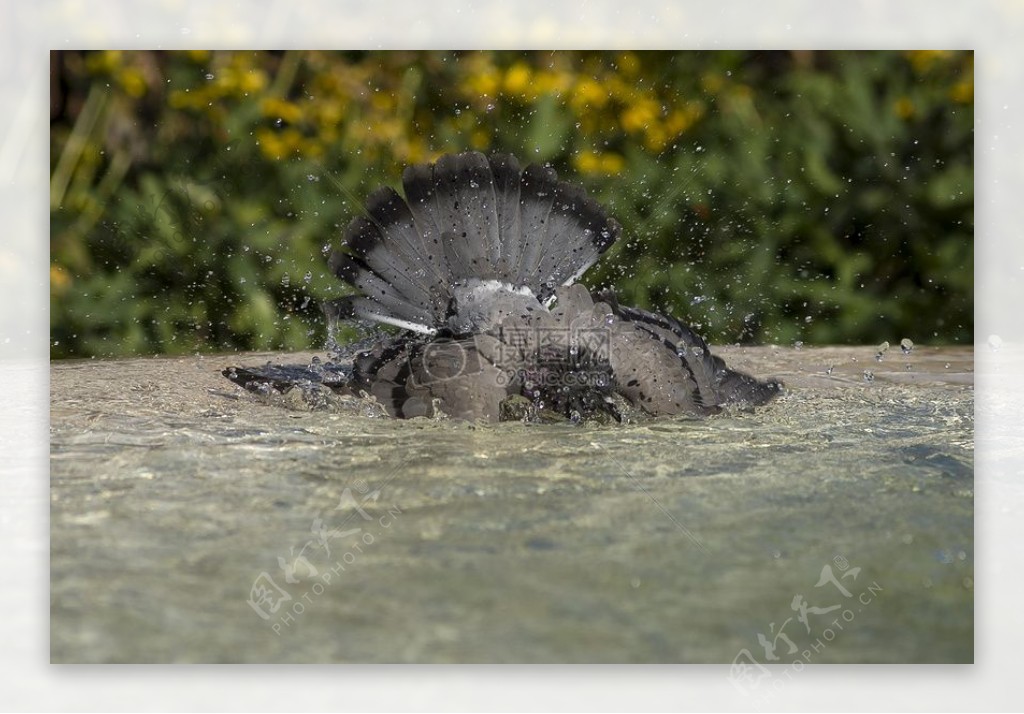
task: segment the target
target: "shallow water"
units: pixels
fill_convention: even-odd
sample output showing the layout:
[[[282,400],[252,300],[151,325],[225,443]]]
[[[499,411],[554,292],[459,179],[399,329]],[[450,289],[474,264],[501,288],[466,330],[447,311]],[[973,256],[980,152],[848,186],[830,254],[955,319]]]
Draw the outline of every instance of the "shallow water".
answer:
[[[897,345],[876,362],[876,348],[718,348],[731,367],[785,380],[788,392],[769,407],[702,420],[664,419],[623,426],[481,425],[361,416],[362,407],[312,411],[297,394],[264,401],[233,386],[218,373],[227,366],[302,361],[313,355],[251,355],[53,363],[51,370],[51,658],[57,662],[768,662],[770,651],[782,662],[967,662],[973,661],[973,356],[971,348],[917,348],[904,356]]]

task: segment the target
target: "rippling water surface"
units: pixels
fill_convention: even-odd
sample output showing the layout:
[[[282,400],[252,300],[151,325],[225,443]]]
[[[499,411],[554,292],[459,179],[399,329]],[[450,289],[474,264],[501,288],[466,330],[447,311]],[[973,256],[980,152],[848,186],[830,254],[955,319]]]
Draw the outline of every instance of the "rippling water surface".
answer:
[[[51,655],[54,662],[737,662],[737,686],[756,686],[761,662],[966,662],[973,661],[973,354],[969,348],[893,348],[876,361],[877,348],[717,348],[731,366],[786,381],[788,393],[767,408],[698,420],[666,419],[619,426],[472,424],[373,417],[364,404],[312,410],[298,394],[262,400],[241,391],[218,374],[225,366],[308,359],[311,355],[236,355],[200,358],[57,362],[51,368]]]

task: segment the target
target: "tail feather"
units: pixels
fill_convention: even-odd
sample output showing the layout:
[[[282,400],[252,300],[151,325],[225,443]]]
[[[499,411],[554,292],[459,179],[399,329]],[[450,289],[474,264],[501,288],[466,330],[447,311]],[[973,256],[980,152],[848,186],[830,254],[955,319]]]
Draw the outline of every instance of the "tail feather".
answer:
[[[452,286],[458,282],[459,274],[468,270],[454,249],[449,251],[447,246],[454,232],[449,218],[442,210],[442,204],[438,198],[439,191],[435,181],[435,164],[419,164],[407,167],[403,173],[403,186],[411,213],[427,253],[427,264],[431,267],[436,283],[449,292]]]
[[[557,184],[557,175],[552,168],[535,165],[526,168],[522,174],[520,188],[520,209],[523,244],[520,256],[516,284],[532,287],[540,285],[539,275],[540,263],[548,236],[548,222]]]
[[[436,193],[433,180],[433,164],[418,164],[406,167],[403,173],[403,187],[411,214],[422,241],[426,255],[427,266],[437,285],[448,288],[456,279],[445,257],[442,242],[444,233],[436,199]]]
[[[521,169],[515,158],[510,155],[492,157],[490,161],[494,182],[495,206],[498,218],[499,235],[501,239],[500,252],[497,265],[498,271],[498,279],[510,283],[515,283],[518,276],[521,255],[524,241],[521,226],[520,197]]]
[[[444,250],[456,278],[470,278],[493,279],[495,272],[489,258],[492,242],[497,243],[498,228],[493,199],[488,203],[485,196],[488,191],[493,195],[493,182],[485,158],[479,154],[444,155],[435,165],[433,175],[437,205],[442,231]]]
[[[405,248],[399,246],[390,233],[382,233],[377,224],[362,216],[352,221],[346,230],[345,237],[350,253],[334,251],[329,260],[329,266],[338,277],[359,289],[353,279],[363,273],[370,273],[389,286],[395,295],[400,296],[412,306],[430,311],[432,302],[430,293],[423,283],[423,263],[408,255]]]
[[[410,258],[417,261],[425,260],[429,251],[424,244],[407,203],[394,189],[385,186],[375,190],[367,198],[366,209],[372,221],[389,240],[390,244],[399,248]]]
[[[433,316],[429,308],[422,303],[398,291],[389,283],[355,258],[339,253],[331,257],[331,268],[336,276],[360,290],[369,299],[379,304],[382,309],[397,317],[407,321],[428,326],[433,323]]]
[[[620,229],[614,219],[607,218],[599,204],[588,198],[582,188],[565,184],[558,184],[548,221],[548,234],[550,238],[545,244],[538,271],[542,279],[542,285],[554,287],[573,283],[598,260],[601,254],[610,246]]]
[[[395,314],[383,305],[375,300],[359,295],[351,295],[327,301],[321,305],[329,322],[356,319],[384,324],[388,324],[422,334],[432,335],[437,332],[436,328],[417,321],[403,318]]]

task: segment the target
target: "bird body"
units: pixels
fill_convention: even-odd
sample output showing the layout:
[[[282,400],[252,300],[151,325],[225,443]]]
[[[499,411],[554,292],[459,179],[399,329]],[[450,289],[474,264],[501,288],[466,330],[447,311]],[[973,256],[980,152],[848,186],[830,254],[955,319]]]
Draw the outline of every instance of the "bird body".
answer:
[[[559,180],[551,168],[532,164],[522,171],[514,157],[468,153],[442,156],[436,163],[408,167],[403,174],[404,199],[391,188],[378,189],[367,199],[367,216],[354,219],[344,233],[343,245],[330,256],[329,266],[337,277],[354,288],[355,293],[324,305],[329,320],[351,319],[400,327],[405,333],[380,339],[354,355],[350,369],[329,384],[334,390],[374,396],[393,417],[435,416],[439,411],[456,418],[491,421],[541,413],[578,420],[607,413],[617,418],[624,405],[654,416],[675,415],[707,416],[732,403],[760,405],[779,393],[782,385],[729,370],[692,329],[670,316],[619,305],[612,292],[594,294],[576,282],[618,238],[622,227],[578,186]],[[285,388],[296,382],[295,373],[231,367],[224,375],[248,388]],[[525,411],[508,408],[525,403]]]

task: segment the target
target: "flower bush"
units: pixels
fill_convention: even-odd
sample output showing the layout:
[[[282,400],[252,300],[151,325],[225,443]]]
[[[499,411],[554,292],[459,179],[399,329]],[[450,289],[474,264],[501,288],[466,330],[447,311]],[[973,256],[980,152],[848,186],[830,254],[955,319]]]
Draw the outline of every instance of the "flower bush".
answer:
[[[973,54],[969,52],[82,52],[55,52],[51,110],[51,350],[54,357],[320,347],[325,338],[318,302],[347,290],[327,272],[325,256],[370,190],[383,182],[398,186],[403,166],[465,149],[512,152],[523,162],[550,162],[563,176],[580,182],[624,224],[624,236],[587,278],[589,285],[615,287],[625,302],[667,311],[694,323],[713,342],[875,343],[908,337],[919,343],[971,342],[973,327]]]

